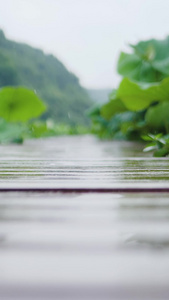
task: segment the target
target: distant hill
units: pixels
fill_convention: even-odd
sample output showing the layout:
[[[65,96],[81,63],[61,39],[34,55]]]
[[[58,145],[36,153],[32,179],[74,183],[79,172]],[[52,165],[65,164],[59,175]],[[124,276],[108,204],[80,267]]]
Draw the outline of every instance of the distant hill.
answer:
[[[110,93],[111,93],[112,89],[87,89],[88,94],[89,96],[95,103],[102,104],[106,102],[108,102],[108,98]]]
[[[37,94],[48,104],[48,111],[43,115],[43,119],[52,118],[56,121],[68,123],[73,125],[78,124],[87,124],[88,120],[84,113],[92,104],[90,97],[86,91],[80,85],[77,77],[66,69],[66,68],[57,58],[52,55],[45,55],[41,50],[33,48],[27,45],[8,40],[5,36],[2,30],[0,30],[0,87],[9,85],[14,86],[24,86],[37,91]]]

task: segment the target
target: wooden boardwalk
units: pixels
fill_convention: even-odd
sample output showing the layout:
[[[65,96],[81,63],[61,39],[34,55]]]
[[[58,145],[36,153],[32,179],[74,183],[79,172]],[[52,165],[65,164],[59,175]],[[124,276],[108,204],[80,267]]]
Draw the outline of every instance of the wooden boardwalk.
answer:
[[[97,299],[130,300],[169,300],[169,294],[169,158],[154,159],[142,153],[142,145],[135,143],[101,142],[93,137],[62,137],[36,141],[28,141],[22,146],[16,145],[0,147],[0,295],[0,300],[19,300],[82,299],[93,300]]]

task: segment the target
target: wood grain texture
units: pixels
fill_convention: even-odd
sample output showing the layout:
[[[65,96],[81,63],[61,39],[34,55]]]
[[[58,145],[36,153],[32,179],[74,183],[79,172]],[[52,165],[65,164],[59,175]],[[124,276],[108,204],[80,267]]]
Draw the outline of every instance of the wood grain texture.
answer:
[[[140,144],[101,142],[91,137],[69,138],[63,137],[49,140],[29,141],[23,146],[0,146],[1,161],[0,166],[0,299],[4,300],[27,299],[35,300],[66,299],[92,300],[96,299],[133,300],[167,300],[169,296],[169,226],[168,159],[152,159],[143,156]]]

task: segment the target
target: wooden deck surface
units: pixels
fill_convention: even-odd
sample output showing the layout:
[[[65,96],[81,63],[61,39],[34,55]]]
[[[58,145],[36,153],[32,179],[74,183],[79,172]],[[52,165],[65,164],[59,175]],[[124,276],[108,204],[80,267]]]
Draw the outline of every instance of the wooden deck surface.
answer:
[[[1,300],[39,299],[44,300],[57,299],[92,299],[135,300],[139,299],[150,300],[169,300],[169,193],[165,192],[169,189],[169,158],[153,159],[149,156],[142,153],[142,145],[136,143],[104,142],[99,141],[93,137],[85,137],[62,137],[36,141],[28,141],[22,146],[16,145],[0,147],[0,295]],[[60,192],[68,188],[68,193]]]

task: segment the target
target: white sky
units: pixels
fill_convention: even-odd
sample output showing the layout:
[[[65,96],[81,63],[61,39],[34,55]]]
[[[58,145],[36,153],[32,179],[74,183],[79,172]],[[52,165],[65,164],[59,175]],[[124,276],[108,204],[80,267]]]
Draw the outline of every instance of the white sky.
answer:
[[[121,50],[127,49],[127,44],[137,42],[138,40],[152,38],[163,38],[169,34],[169,0],[0,0],[0,27],[4,30],[7,37],[18,41],[25,42],[42,49],[48,53],[52,53],[64,63],[70,71],[74,72],[79,78],[82,85],[89,88],[115,88],[120,78],[116,75],[116,64],[118,56]]]

